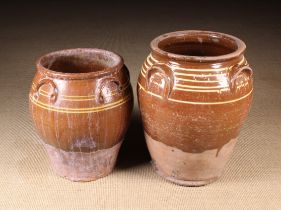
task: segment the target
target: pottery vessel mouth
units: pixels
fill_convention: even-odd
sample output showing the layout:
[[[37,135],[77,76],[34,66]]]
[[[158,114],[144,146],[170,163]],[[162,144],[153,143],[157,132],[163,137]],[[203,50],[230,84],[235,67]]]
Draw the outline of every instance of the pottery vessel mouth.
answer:
[[[42,73],[51,77],[59,78],[64,79],[89,79],[94,78],[108,74],[114,73],[120,70],[124,64],[123,58],[117,54],[106,50],[94,48],[77,48],[75,49],[69,49],[52,52],[45,55],[39,58],[36,64],[38,71]]]
[[[191,62],[215,62],[231,60],[240,56],[244,53],[246,47],[245,43],[241,40],[233,36],[227,34],[216,32],[209,31],[189,30],[184,31],[178,31],[164,34],[157,37],[152,41],[150,45],[153,53],[154,53],[161,57],[166,58],[173,60]]]

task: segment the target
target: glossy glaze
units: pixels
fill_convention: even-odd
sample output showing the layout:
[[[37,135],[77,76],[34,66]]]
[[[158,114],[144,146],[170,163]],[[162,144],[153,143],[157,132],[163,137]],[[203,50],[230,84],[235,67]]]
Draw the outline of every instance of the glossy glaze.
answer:
[[[215,180],[221,175],[224,166],[229,158],[234,146],[241,127],[248,113],[252,99],[253,87],[252,71],[244,57],[245,45],[242,41],[235,37],[221,33],[205,31],[180,31],[162,35],[154,39],[151,43],[151,53],[147,58],[142,67],[138,82],[138,98],[148,147],[157,171],[163,176],[170,180],[179,184],[196,186],[203,185]]]
[[[29,95],[30,103],[30,109],[35,127],[41,138],[44,142],[56,172],[60,175],[75,181],[84,181],[93,180],[106,175],[112,170],[123,138],[127,129],[133,105],[133,100],[132,89],[130,83],[129,73],[121,57],[111,52],[98,49],[72,49],[55,52],[48,54],[40,58],[37,63],[37,71],[33,80]]]

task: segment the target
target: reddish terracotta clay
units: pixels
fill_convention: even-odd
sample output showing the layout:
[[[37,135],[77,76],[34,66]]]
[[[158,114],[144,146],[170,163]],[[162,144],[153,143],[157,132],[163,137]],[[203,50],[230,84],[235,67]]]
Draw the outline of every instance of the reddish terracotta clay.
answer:
[[[197,186],[208,184],[220,177],[235,145],[241,127],[248,113],[252,100],[253,84],[252,71],[244,57],[245,45],[240,39],[226,34],[206,31],[180,31],[162,35],[154,39],[151,43],[152,52],[143,64],[138,83],[138,97],[147,143],[156,171],[165,178],[180,185]]]
[[[55,172],[60,175],[74,181],[87,181],[94,180],[107,175],[111,172],[115,164],[121,143],[127,128],[133,105],[133,100],[132,89],[130,84],[129,73],[121,57],[111,52],[99,49],[72,49],[54,52],[46,55],[40,58],[37,63],[37,71],[32,83],[29,96],[30,102],[30,110],[34,123],[36,129],[44,143],[47,152],[51,160]]]

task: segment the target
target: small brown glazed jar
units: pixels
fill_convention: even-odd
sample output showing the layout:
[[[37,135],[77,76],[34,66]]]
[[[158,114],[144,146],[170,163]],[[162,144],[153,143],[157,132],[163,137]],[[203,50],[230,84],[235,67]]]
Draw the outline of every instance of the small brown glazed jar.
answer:
[[[235,145],[241,127],[248,114],[253,95],[253,73],[244,56],[246,47],[243,41],[235,37],[225,34],[206,31],[181,31],[164,34],[154,39],[151,43],[151,53],[144,62],[138,81],[138,95],[139,105],[143,122],[146,140],[156,172],[168,180],[181,185],[194,186],[200,186],[213,182],[221,176],[224,167],[229,159]]]
[[[129,73],[121,57],[114,53],[99,49],[71,49],[54,52],[46,55],[40,58],[37,63],[37,71],[33,80],[29,95],[30,109],[35,127],[44,143],[44,146],[52,163],[55,172],[59,175],[74,181],[88,181],[97,179],[108,175],[114,167],[121,143],[127,129],[133,105],[133,100],[132,89],[130,84]]]

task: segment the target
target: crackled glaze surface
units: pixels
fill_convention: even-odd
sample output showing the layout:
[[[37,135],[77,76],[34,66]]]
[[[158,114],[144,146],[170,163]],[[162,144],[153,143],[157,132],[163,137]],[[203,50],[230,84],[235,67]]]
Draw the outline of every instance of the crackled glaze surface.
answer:
[[[77,155],[72,155],[71,157],[78,157],[80,153],[87,156],[87,153],[95,155],[97,151],[109,149],[121,143],[128,126],[129,120],[133,105],[133,100],[132,89],[130,83],[129,73],[120,56],[108,51],[97,49],[71,49],[50,53],[40,58],[37,63],[37,71],[33,80],[29,95],[30,103],[30,110],[35,127],[41,138],[44,142],[59,151],[70,152]],[[118,149],[112,150],[113,156],[117,156],[119,150],[119,146]],[[82,180],[84,178],[79,177],[79,172],[76,179]],[[89,172],[89,178],[85,177],[88,181],[91,177]],[[68,161],[77,161],[73,158]],[[81,170],[73,167],[72,170]],[[87,167],[87,162],[85,162],[85,167]],[[95,167],[99,169],[103,167]],[[97,160],[95,163],[99,164]]]
[[[175,148],[189,154],[202,154],[207,151],[216,150],[215,157],[220,158],[220,152],[232,139],[236,139],[240,129],[248,113],[252,99],[253,89],[253,85],[252,70],[249,66],[244,56],[245,44],[240,40],[232,36],[216,32],[200,31],[180,31],[162,35],[154,39],[151,44],[151,52],[145,61],[142,67],[138,82],[138,99],[145,131],[153,140],[158,141],[169,147]],[[178,177],[175,175],[174,179],[196,180],[196,178],[185,173],[185,177]],[[163,157],[159,154],[152,156],[157,166],[157,160]],[[190,164],[200,164],[199,159],[194,158]],[[218,172],[222,166],[222,164],[218,164]],[[204,166],[201,171],[204,173]],[[185,166],[181,166],[183,171]]]

